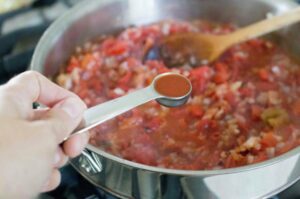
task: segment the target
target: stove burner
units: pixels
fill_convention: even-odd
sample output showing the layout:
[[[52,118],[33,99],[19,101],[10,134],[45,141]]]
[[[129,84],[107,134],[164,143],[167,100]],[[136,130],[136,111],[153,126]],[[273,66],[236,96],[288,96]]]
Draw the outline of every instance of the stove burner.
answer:
[[[23,8],[0,15],[0,84],[4,83],[17,74],[27,70],[30,61],[35,47],[39,39],[50,23],[72,6],[79,1],[65,0],[40,0],[34,2],[31,6]]]

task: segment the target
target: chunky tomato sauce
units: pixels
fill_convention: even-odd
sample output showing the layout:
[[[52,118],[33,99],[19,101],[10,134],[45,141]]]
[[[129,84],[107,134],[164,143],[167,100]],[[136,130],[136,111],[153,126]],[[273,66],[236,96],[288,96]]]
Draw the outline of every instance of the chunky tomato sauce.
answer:
[[[191,67],[194,63],[192,57],[189,63],[185,63],[181,67],[169,69],[163,61],[150,54],[148,60],[144,60],[145,53],[159,42],[164,36],[181,32],[197,31],[212,34],[224,34],[234,31],[236,27],[230,24],[218,24],[201,21],[193,22],[182,22],[166,21],[141,27],[128,28],[116,36],[106,36],[77,48],[57,78],[59,84],[79,95],[89,107],[123,95],[134,90],[149,85],[155,76],[161,73],[170,71],[181,73],[192,81],[193,89],[191,98],[186,105],[178,108],[166,108],[153,101],[128,112],[99,126],[92,130],[90,143],[110,153],[125,159],[140,163],[159,167],[192,170],[220,169],[240,166],[260,162],[284,153],[300,144],[300,127],[298,122],[300,114],[300,72],[299,65],[292,61],[286,53],[272,42],[260,39],[254,39],[232,47],[216,61],[210,64],[202,64]]]

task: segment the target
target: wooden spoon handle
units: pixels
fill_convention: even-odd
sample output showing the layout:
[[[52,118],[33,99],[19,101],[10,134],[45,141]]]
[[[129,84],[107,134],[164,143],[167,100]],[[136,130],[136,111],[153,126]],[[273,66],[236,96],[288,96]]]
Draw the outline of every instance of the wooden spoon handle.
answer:
[[[228,35],[229,38],[227,38],[228,42],[228,45],[230,45],[238,43],[266,34],[292,24],[297,22],[300,21],[300,7],[298,7],[293,10],[281,15],[272,17],[272,18],[261,21],[248,26]]]

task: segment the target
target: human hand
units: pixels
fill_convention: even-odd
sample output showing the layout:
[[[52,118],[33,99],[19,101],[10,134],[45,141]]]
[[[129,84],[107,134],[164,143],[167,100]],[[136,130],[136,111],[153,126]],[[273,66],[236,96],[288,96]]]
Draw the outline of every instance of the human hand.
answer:
[[[42,191],[49,191],[57,187],[60,182],[60,174],[58,168],[64,165],[67,161],[68,157],[74,157],[79,155],[88,141],[88,134],[76,135],[64,142],[63,141],[79,124],[82,118],[86,105],[74,94],[59,87],[37,72],[26,72],[9,81],[6,85],[0,87],[0,160],[1,164],[0,175],[0,198],[32,198]],[[35,110],[31,107],[33,102],[39,102],[49,107],[47,110]]]

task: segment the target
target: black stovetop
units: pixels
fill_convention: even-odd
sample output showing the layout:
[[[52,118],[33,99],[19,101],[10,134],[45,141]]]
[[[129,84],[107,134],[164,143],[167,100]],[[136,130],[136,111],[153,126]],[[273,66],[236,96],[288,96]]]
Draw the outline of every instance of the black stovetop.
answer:
[[[65,199],[116,199],[118,198],[111,195],[112,194],[107,193],[100,189],[96,187],[83,178],[75,169],[73,169],[71,165],[67,165],[61,169],[62,177],[60,186],[55,190],[44,194],[41,194],[39,198],[42,199],[58,199],[56,198]]]
[[[5,82],[13,76],[23,71],[27,70],[30,61],[35,47],[39,39],[50,23],[80,0],[37,0],[30,6],[24,7],[20,9],[6,13],[0,15],[0,84]]]

